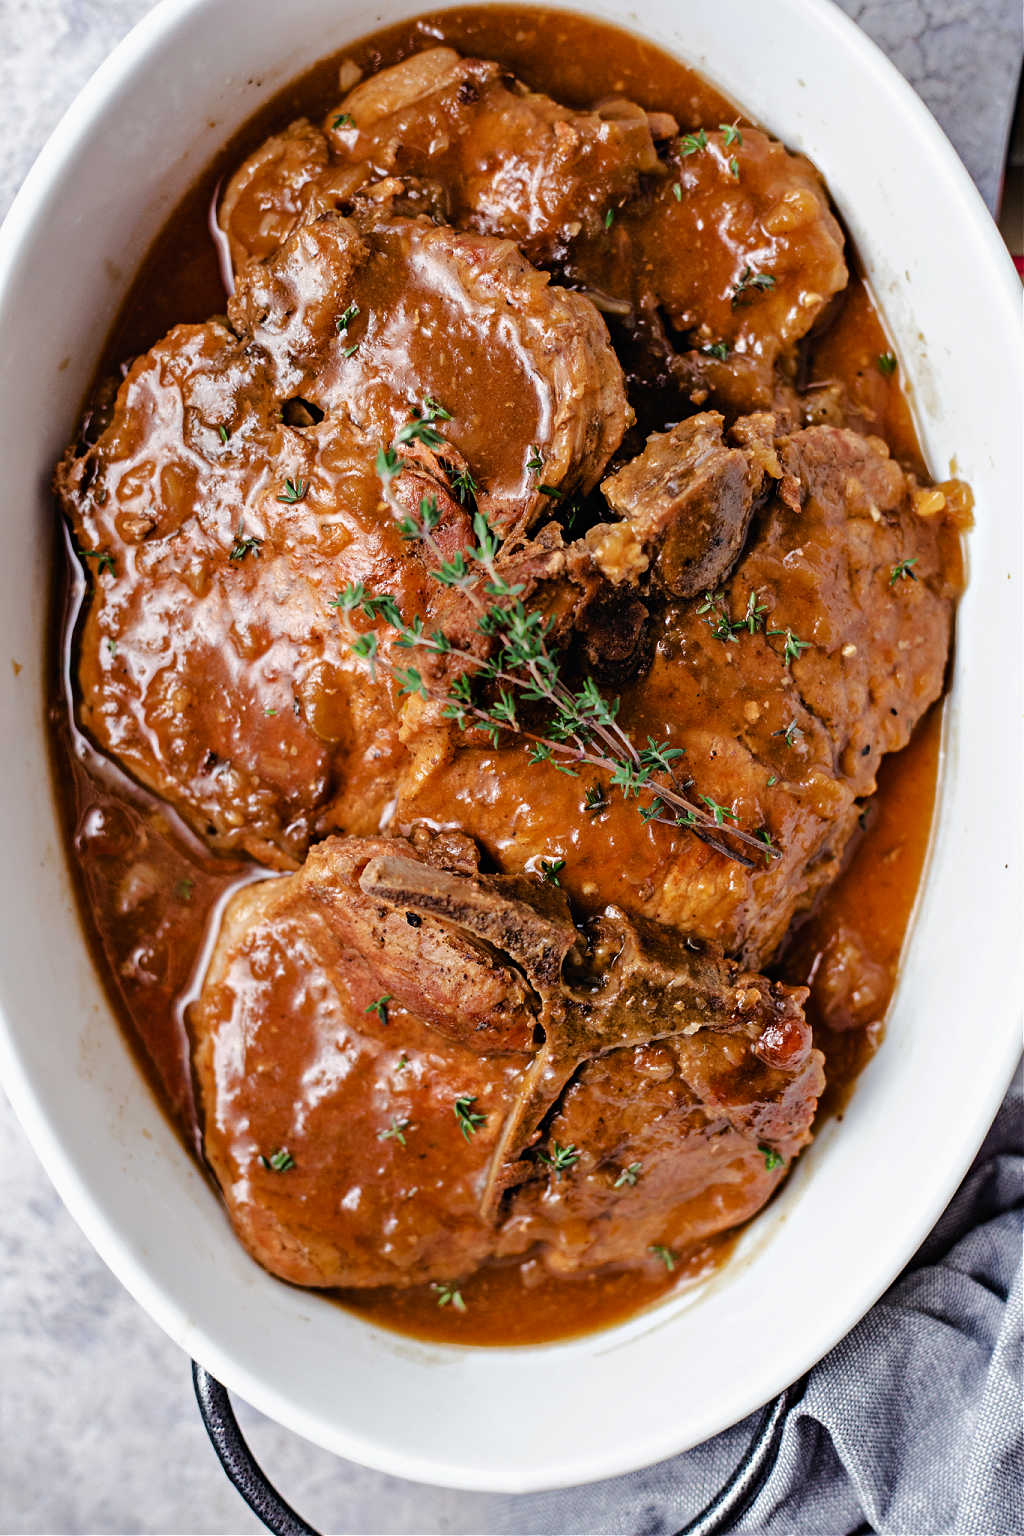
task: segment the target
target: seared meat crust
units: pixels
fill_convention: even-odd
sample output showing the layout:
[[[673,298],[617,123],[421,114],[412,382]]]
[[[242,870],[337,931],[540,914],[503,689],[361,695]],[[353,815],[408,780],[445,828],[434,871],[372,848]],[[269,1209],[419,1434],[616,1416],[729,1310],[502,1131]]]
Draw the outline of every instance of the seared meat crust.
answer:
[[[651,435],[642,454],[625,465],[601,484],[606,501],[623,521],[594,528],[586,540],[597,564],[612,580],[642,577],[650,567],[657,587],[675,597],[687,598],[717,587],[736,561],[744,542],[756,500],[769,473],[781,477],[772,442],[773,418],[745,418],[744,449],[722,442],[723,417],[713,412],[691,417],[665,433]]]

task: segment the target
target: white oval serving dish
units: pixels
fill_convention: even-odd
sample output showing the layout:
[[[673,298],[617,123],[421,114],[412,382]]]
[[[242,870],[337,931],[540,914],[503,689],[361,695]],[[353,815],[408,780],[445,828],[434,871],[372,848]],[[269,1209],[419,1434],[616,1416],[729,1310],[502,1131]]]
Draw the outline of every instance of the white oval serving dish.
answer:
[[[112,1270],[179,1345],[264,1412],[338,1454],[404,1477],[467,1488],[526,1491],[610,1476],[673,1454],[735,1422],[800,1375],[853,1325],[903,1267],[954,1191],[995,1112],[1020,1050],[1019,753],[1020,408],[1019,286],[991,221],[955,154],[917,97],[863,34],[826,0],[649,0],[636,12],[613,0],[590,0],[589,13],[638,30],[702,70],[759,121],[819,164],[856,241],[898,347],[935,475],[963,474],[977,493],[977,526],[970,539],[971,582],[960,612],[935,841],[885,1045],[862,1076],[843,1123],[828,1123],[779,1198],[745,1236],[736,1259],[706,1287],[603,1334],[559,1345],[506,1351],[428,1346],[385,1333],[260,1271],[234,1239],[217,1198],[163,1119],[112,1017],[80,932],[51,791],[43,703],[53,519],[47,479],[71,429],[103,339],[138,261],[176,201],[237,126],[281,85],[348,40],[423,8],[415,1],[164,0],[118,48],[66,114],[25,183],[0,236],[0,333],[3,337],[0,449],[5,491],[0,633],[5,855],[0,876],[0,1071],[19,1116],[66,1204]]]

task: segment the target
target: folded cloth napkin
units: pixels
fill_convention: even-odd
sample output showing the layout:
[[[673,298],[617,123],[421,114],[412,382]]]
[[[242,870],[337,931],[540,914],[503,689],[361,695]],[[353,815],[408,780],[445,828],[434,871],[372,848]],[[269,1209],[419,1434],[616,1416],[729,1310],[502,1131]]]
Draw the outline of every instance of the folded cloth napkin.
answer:
[[[1022,1231],[1024,1211],[1024,1081],[1020,1071],[969,1174],[942,1218],[907,1269],[861,1323],[811,1372],[805,1392],[789,1415],[774,1473],[737,1527],[746,1536],[860,1536],[871,1531],[894,1536],[1021,1536],[1024,1531],[1024,1431],[1022,1427]],[[628,1533],[632,1536],[671,1536],[711,1497],[739,1460],[757,1425],[757,1415],[701,1447],[642,1472],[553,1495],[516,1498],[494,1515],[494,1531]]]

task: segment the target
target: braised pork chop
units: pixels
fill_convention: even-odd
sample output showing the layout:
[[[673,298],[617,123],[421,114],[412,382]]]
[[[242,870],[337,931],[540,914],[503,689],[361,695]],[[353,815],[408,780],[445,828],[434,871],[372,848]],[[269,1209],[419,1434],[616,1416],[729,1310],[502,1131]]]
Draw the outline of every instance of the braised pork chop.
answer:
[[[226,189],[220,215],[237,266],[251,257],[263,258],[299,222],[332,207],[345,206],[367,182],[394,177],[432,189],[438,213],[451,222],[483,233],[511,238],[530,260],[549,265],[580,232],[601,228],[607,210],[632,194],[642,174],[659,170],[648,114],[629,102],[611,101],[590,112],[575,112],[519,83],[495,62],[462,57],[449,47],[436,47],[415,55],[360,82],[328,115],[321,133],[304,119],[271,140],[245,162]]]
[[[445,412],[434,424],[471,469],[475,501],[501,536],[527,529],[550,504],[540,483],[565,496],[592,489],[622,437],[628,420],[621,375],[604,323],[591,304],[533,269],[510,242],[404,219],[375,219],[364,227],[329,213],[311,226],[300,228],[270,260],[245,268],[228,312],[237,330],[267,354],[277,389],[284,398],[303,397],[332,418],[343,413],[370,443],[386,443],[417,412],[430,416],[430,402],[438,402]],[[532,458],[543,462],[543,477],[528,465]]]
[[[683,1248],[758,1208],[807,1137],[823,1074],[800,1007],[804,995],[610,912],[586,933],[575,928],[562,895],[537,879],[481,878],[465,855],[422,833],[415,840],[330,838],[311,851],[301,872],[244,888],[226,910],[191,1027],[205,1127],[204,1148],[241,1239],[265,1266],[298,1284],[360,1286],[449,1280],[469,1274],[489,1256],[521,1253],[541,1241],[556,1268],[598,1261],[642,1262],[655,1239]],[[640,1201],[611,1175],[639,1159],[647,1172]],[[558,1151],[566,1126],[577,1135],[575,1160]],[[609,1249],[608,1218],[633,1208]]]
[[[676,1264],[701,1240],[745,1222],[764,1205],[807,1140],[824,1079],[820,1055],[797,1053],[784,1068],[768,1065],[759,1054],[757,1026],[723,1035],[706,1030],[616,1050],[588,1062],[568,1087],[547,1126],[548,1160],[513,1194],[505,1229],[511,1238],[525,1232],[544,1243],[548,1268],[567,1274],[607,1265]],[[551,1148],[576,1148],[570,1175],[559,1176]]]
[[[644,370],[662,374],[661,388],[677,388],[691,404],[710,403],[731,414],[798,404],[778,372],[792,373],[795,347],[847,283],[843,232],[834,216],[821,178],[811,163],[756,128],[726,128],[681,136],[667,145],[661,177],[649,178],[600,235],[577,240],[565,264],[569,278],[621,318],[624,339]]]
[[[649,628],[652,659],[648,672],[623,688],[620,720],[636,743],[666,740],[684,753],[678,772],[723,822],[759,832],[766,842],[765,860],[745,868],[691,836],[639,820],[635,803],[625,803],[608,790],[611,769],[568,778],[549,764],[526,766],[523,748],[513,743],[435,754],[429,773],[419,769],[401,791],[394,819],[399,827],[420,817],[458,826],[478,839],[501,868],[514,871],[559,857],[567,861],[560,879],[573,898],[593,911],[610,901],[762,965],[778,945],[792,918],[835,873],[863,797],[872,793],[881,756],[905,745],[917,721],[942,689],[955,600],[960,588],[959,534],[965,491],[958,483],[923,489],[891,459],[882,441],[823,426],[767,440],[763,415],[739,421],[723,444],[720,419],[693,417],[679,436],[680,474],[670,505],[684,526],[666,536],[665,466],[675,435],[654,441],[626,481],[636,494],[622,495],[622,476],[610,485],[629,519],[593,530],[586,547],[623,597],[653,594],[676,581],[687,527],[713,528],[722,520],[722,479],[691,460],[694,437],[721,463],[738,454],[740,522],[759,475],[765,483],[744,552],[735,567],[721,566],[720,587],[685,601],[654,602]],[[597,810],[588,810],[586,794],[597,787]]]
[[[395,486],[399,509],[414,514],[424,497],[439,505],[435,544],[453,556],[469,538],[473,495],[501,534],[527,527],[549,503],[528,460],[541,458],[551,487],[589,488],[602,472],[626,422],[620,372],[599,315],[585,299],[553,287],[506,242],[399,218],[362,230],[335,214],[293,234],[269,262],[248,267],[230,304],[230,322],[178,327],[134,364],[118,392],[111,421],[96,442],[73,446],[57,472],[57,491],[94,574],[80,656],[81,720],[101,746],[177,807],[209,841],[284,868],[301,856],[321,818],[359,831],[376,829],[401,758],[394,684],[367,688],[330,603],[348,581],[391,592],[410,613],[426,614],[440,590],[399,534],[374,467],[379,448],[393,441],[404,469]]]

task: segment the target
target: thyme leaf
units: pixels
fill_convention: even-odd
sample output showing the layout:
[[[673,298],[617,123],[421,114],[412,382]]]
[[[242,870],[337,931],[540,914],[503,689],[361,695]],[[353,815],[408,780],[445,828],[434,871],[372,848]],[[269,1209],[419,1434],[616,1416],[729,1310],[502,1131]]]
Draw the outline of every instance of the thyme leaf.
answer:
[[[415,417],[402,425],[395,435],[395,442],[402,445],[418,441],[429,447],[437,447],[443,445],[445,441],[444,437],[430,424],[428,420],[420,417]]]
[[[752,292],[759,291],[766,291],[775,286],[776,280],[774,276],[768,273],[753,272],[748,264],[744,268],[738,281],[733,287],[731,299],[731,306],[734,310],[744,303]]]
[[[378,1140],[384,1141],[391,1139],[397,1141],[403,1148],[407,1145],[405,1133],[414,1128],[406,1117],[393,1120],[390,1126],[378,1133]]]
[[[785,666],[789,668],[794,660],[799,659],[801,652],[811,647],[811,642],[806,642],[798,638],[790,628],[780,629],[765,630],[768,637],[785,636],[785,641],[782,654]]]
[[[571,1143],[563,1148],[556,1140],[551,1143],[551,1153],[537,1152],[538,1160],[548,1166],[554,1174],[556,1181],[561,1181],[563,1173],[571,1169],[579,1159],[581,1152]]]
[[[438,1296],[437,1304],[439,1308],[451,1305],[454,1311],[465,1312],[467,1307],[460,1290],[450,1283],[438,1282],[431,1282],[431,1288]]]
[[[234,544],[229,554],[229,559],[234,562],[242,562],[250,553],[255,557],[259,557],[263,542],[262,538],[255,536],[244,536],[242,524],[238,527]]]
[[[300,477],[286,479],[283,490],[277,495],[276,500],[281,503],[288,504],[294,504],[302,501],[305,497],[309,488],[308,483]]]
[[[596,781],[585,790],[585,809],[592,814],[597,815],[608,807],[608,801],[603,786],[600,781]]]
[[[476,1101],[476,1095],[462,1094],[457,1097],[454,1103],[454,1112],[460,1131],[467,1142],[486,1121],[487,1116],[483,1113],[474,1111],[472,1107]]]
[[[918,563],[917,556],[910,559],[898,561],[891,569],[888,584],[890,588],[902,579],[918,580],[917,576],[912,567]]]
[[[85,559],[96,559],[97,563],[96,570],[98,576],[108,569],[112,574],[116,574],[116,560],[114,555],[108,550],[104,548],[89,550],[79,549],[78,553]]]
[[[451,487],[461,505],[469,505],[474,502],[478,491],[477,483],[469,470],[465,469],[456,474],[451,480]]]
[[[772,737],[783,737],[787,747],[792,747],[794,743],[794,739],[796,735],[803,735],[802,731],[795,721],[791,721],[789,725],[771,733]]]

